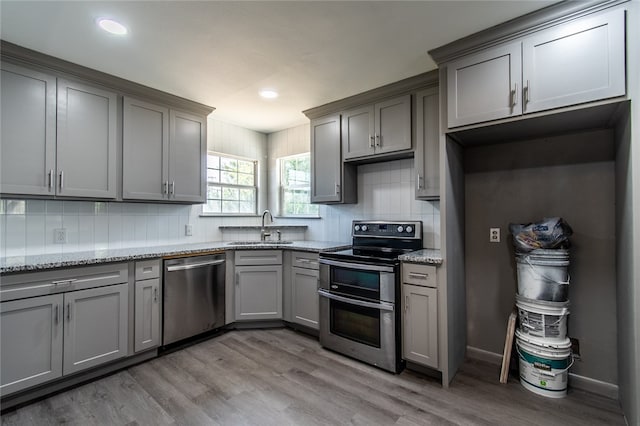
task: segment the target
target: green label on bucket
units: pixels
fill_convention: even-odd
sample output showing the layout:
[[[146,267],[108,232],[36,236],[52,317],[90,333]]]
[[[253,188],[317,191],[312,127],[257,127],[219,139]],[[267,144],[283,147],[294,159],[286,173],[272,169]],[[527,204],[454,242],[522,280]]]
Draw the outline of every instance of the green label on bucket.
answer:
[[[533,365],[535,368],[550,371],[548,370],[555,369],[559,370],[562,369],[566,369],[570,364],[570,356],[567,354],[567,358],[557,360],[553,360],[546,358],[542,358],[531,354],[527,352],[521,347],[519,352],[523,360]]]
[[[547,386],[547,382],[543,380],[541,380],[540,383],[541,386],[545,386],[545,387]]]

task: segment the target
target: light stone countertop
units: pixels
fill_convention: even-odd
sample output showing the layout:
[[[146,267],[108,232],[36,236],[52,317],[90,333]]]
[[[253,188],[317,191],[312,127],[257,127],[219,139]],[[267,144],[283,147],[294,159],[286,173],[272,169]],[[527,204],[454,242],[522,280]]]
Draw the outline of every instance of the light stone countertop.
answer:
[[[441,254],[441,250],[437,249],[424,249],[416,251],[406,254],[400,255],[399,260],[404,262],[421,263],[436,265],[440,265],[444,262]]]
[[[127,261],[193,254],[195,255],[218,251],[230,250],[283,249],[312,252],[333,251],[345,249],[352,247],[350,243],[319,241],[294,241],[290,243],[280,243],[276,241],[265,243],[256,240],[255,244],[243,244],[239,245],[232,242],[215,242],[191,244],[182,244],[142,247],[75,252],[62,254],[47,254],[22,256],[0,257],[0,274],[30,271],[37,271],[58,268],[123,261]]]

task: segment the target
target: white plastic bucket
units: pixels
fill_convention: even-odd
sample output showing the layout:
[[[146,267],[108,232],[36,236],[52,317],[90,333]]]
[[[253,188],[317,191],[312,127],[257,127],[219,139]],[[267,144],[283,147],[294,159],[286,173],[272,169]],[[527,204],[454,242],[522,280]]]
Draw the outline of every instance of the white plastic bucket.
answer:
[[[557,302],[565,302],[568,300],[569,278],[568,270],[569,262],[569,251],[563,249],[551,250],[540,249],[525,253],[516,253],[518,292],[519,295],[529,299]]]
[[[516,305],[518,309],[519,330],[522,334],[549,340],[561,341],[566,339],[567,331],[567,318],[569,314],[569,302],[552,302],[528,299],[516,294]]]
[[[520,331],[516,329],[516,348],[519,358],[519,368],[520,380],[523,387],[530,391],[543,396],[553,398],[562,398],[567,395],[568,371],[574,362],[571,353],[571,344],[568,338],[559,342],[552,342],[523,335]]]

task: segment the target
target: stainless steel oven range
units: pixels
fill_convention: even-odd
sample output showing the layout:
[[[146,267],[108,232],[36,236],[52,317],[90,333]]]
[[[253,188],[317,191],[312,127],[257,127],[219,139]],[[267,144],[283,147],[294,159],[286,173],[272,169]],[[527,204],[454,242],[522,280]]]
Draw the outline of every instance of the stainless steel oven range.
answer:
[[[320,343],[324,347],[395,373],[400,372],[403,366],[400,351],[400,280],[398,255],[422,249],[422,225],[420,221],[368,221],[356,220],[352,226],[352,250],[320,253],[320,279],[318,292],[320,296]]]

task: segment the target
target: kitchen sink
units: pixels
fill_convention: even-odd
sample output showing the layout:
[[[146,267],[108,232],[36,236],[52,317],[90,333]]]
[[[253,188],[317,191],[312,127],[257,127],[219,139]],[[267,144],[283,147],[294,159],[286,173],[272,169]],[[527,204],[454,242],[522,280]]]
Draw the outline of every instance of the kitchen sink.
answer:
[[[290,241],[271,241],[269,240],[265,241],[255,240],[253,241],[235,241],[227,243],[227,245],[276,245],[291,244],[294,242]]]

